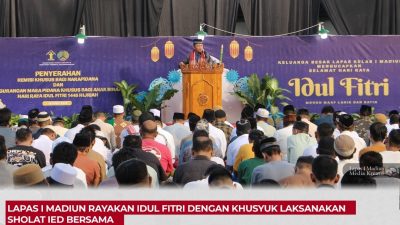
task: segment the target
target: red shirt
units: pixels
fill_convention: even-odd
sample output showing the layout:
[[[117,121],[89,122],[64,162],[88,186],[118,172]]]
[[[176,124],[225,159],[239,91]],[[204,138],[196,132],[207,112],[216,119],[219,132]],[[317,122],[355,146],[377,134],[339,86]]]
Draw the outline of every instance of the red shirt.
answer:
[[[171,155],[170,151],[166,146],[159,143],[154,140],[150,139],[143,139],[142,142],[142,147],[143,151],[149,152],[155,155],[160,161],[160,163],[164,170],[167,174],[172,172],[173,171],[173,167]]]

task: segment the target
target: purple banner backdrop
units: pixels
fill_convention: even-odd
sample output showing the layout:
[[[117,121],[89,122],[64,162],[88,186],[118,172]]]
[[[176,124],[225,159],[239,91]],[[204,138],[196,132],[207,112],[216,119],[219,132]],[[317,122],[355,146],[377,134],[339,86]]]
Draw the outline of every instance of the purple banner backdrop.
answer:
[[[95,37],[88,38],[83,46],[76,43],[76,39],[71,37],[60,38],[0,38],[0,100],[16,113],[26,113],[31,108],[37,107],[43,110],[51,111],[58,115],[69,115],[80,110],[83,104],[92,104],[96,110],[110,111],[112,105],[122,103],[121,97],[112,82],[124,80],[138,85],[140,90],[146,90],[151,82],[158,77],[167,78],[169,72],[178,69],[178,63],[186,58],[192,46],[190,37],[127,38]],[[227,70],[237,70],[241,77],[256,73],[261,76],[267,73],[277,77],[282,87],[292,91],[288,95],[296,107],[306,107],[318,113],[323,105],[330,104],[339,109],[349,112],[356,112],[361,104],[368,104],[374,106],[376,111],[383,112],[393,109],[398,109],[397,97],[400,96],[400,90],[397,86],[400,82],[400,36],[332,36],[324,40],[316,36],[288,37],[265,37],[235,38],[238,43],[239,56],[232,59],[230,48],[233,37],[218,37],[208,36],[205,41],[205,49],[218,59],[220,55],[220,46],[224,45],[223,61]],[[169,60],[164,54],[164,46],[169,39],[175,47],[173,55]],[[244,49],[248,44],[254,50],[251,62],[244,59]],[[155,63],[151,58],[151,50],[155,45],[159,50],[159,60]]]

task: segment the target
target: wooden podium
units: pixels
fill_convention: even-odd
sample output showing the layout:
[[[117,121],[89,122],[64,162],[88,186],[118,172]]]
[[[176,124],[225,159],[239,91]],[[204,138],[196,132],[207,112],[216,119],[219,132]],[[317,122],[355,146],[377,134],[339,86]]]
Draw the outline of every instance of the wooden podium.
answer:
[[[222,64],[215,64],[202,63],[198,64],[192,64],[182,65],[180,68],[183,75],[182,89],[183,91],[182,95],[183,97],[183,112],[187,118],[189,112],[195,113],[201,117],[203,113],[204,109],[212,109],[216,106],[222,107],[222,76],[224,65]]]

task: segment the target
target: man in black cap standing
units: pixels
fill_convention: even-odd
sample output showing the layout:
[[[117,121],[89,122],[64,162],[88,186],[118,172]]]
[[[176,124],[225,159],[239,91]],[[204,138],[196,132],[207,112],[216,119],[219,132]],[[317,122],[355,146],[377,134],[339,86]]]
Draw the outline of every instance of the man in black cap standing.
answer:
[[[187,64],[195,64],[202,63],[206,62],[210,64],[214,63],[214,61],[210,56],[204,49],[203,40],[199,39],[194,39],[193,42],[193,50],[191,51],[189,56],[187,60],[183,62],[180,63],[181,66]]]

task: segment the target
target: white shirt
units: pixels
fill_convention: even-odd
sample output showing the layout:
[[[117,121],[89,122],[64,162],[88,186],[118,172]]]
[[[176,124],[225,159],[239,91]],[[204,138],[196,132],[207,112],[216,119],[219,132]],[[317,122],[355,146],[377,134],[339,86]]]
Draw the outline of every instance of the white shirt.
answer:
[[[367,147],[367,146],[363,138],[359,137],[359,135],[354,131],[344,131],[339,135],[347,135],[351,137],[354,141],[355,143],[356,151],[353,157],[354,160],[358,162],[359,153],[363,148]]]
[[[288,137],[292,135],[293,125],[290,125],[286,127],[278,130],[277,130],[274,136],[276,139],[280,147],[283,159],[282,157],[283,162],[288,160],[287,155],[288,152],[287,147],[287,141]]]
[[[233,128],[231,135],[229,139],[231,142],[233,138],[237,136],[237,132],[236,134],[237,128]],[[259,130],[263,132],[264,134],[264,130],[262,129],[263,128],[257,125],[257,130]]]
[[[81,124],[79,124],[73,128],[69,129],[65,134],[64,137],[66,137],[72,141],[73,141],[77,133],[78,134],[85,126]]]
[[[340,176],[340,179],[338,183],[340,184],[342,178],[345,173],[346,172],[350,169],[355,169],[359,168],[359,164],[358,160],[352,159],[348,159],[346,160],[339,160],[338,163],[338,170],[337,174],[341,175]],[[347,167],[346,164],[353,164],[351,165],[347,165]],[[344,169],[345,169],[347,170],[345,172]]]
[[[101,130],[106,136],[106,137],[110,144],[112,149],[114,149],[116,146],[115,134],[114,127],[110,124],[106,123],[103,121],[99,119],[97,119],[91,124],[95,124],[99,126]]]
[[[73,167],[77,172],[76,178],[74,183],[73,186],[75,188],[86,189],[88,188],[87,184],[86,177],[85,173],[79,168],[75,167]],[[47,167],[42,168],[43,175],[46,177],[50,177],[51,171],[53,167],[52,165],[45,166]]]
[[[32,146],[33,147],[42,151],[44,154],[46,158],[46,165],[49,165],[50,163],[50,153],[52,153],[52,149],[53,141],[46,135],[40,135],[39,138],[33,141]]]
[[[334,139],[335,139],[340,135],[340,131],[336,128],[335,127],[333,134]]]
[[[313,156],[314,158],[318,156],[317,152],[318,144],[314,145],[313,145],[306,148],[305,149],[303,153],[303,156]]]
[[[170,133],[159,126],[157,126],[157,131],[159,135],[156,137],[155,141],[159,142],[160,141],[156,138],[163,138],[165,142],[164,142],[166,146],[167,146],[171,153],[172,162],[174,163],[175,159],[175,144],[174,139],[171,133]],[[160,136],[162,137],[159,137]]]
[[[387,130],[387,136],[389,136],[389,133],[394,129],[399,129],[399,124],[386,124]]]
[[[50,125],[46,126],[46,128],[50,128],[51,129],[59,136],[60,136],[60,137],[65,135],[65,134],[68,130],[69,129],[59,126],[55,126]]]
[[[106,161],[108,157],[108,152],[110,151],[106,146],[105,148],[104,142],[100,139],[96,137],[95,139],[95,143],[92,149],[102,155],[105,161],[108,162]]]
[[[224,132],[220,129],[217,128],[210,123],[209,124],[209,135],[214,138],[216,146],[220,148],[222,152],[222,158],[226,157],[225,156],[225,154],[227,147],[227,143],[226,138]]]
[[[383,151],[379,153],[382,155],[383,161],[384,164],[389,163],[393,163],[400,164],[400,151]]]
[[[108,157],[108,152],[109,150],[105,147],[103,142],[101,139],[97,138],[95,138],[95,143],[92,149],[102,155],[105,161],[106,161]],[[70,129],[65,133],[64,137],[66,137],[73,141],[75,137],[85,126],[81,124],[79,124],[75,127]]]
[[[273,137],[276,132],[276,131],[275,127],[274,127],[267,123],[263,121],[258,121],[257,123],[257,127],[260,127],[262,130],[265,136],[269,137]]]
[[[188,120],[187,120],[184,122],[184,126],[188,127],[189,129],[190,127]]]
[[[229,138],[230,141],[235,137],[237,136],[236,131],[237,129],[235,128],[237,127],[233,128],[231,134]]]
[[[175,145],[175,154],[179,156],[179,152],[182,139],[183,139],[192,133],[189,128],[188,128],[182,124],[178,123],[175,123],[175,124],[168,126],[164,127],[163,129],[169,132],[173,136]]]
[[[316,139],[312,137],[307,133],[299,133],[288,137],[287,142],[288,158],[288,162],[291,163],[296,164],[298,158],[304,154],[304,150],[307,148],[316,144],[318,144]]]
[[[59,144],[63,142],[66,142],[72,144],[72,141],[69,139],[63,136],[61,137],[59,137],[53,141],[52,149],[54,150],[55,147]]]
[[[301,121],[307,123],[309,125],[309,129],[308,134],[309,134],[313,137],[315,138],[315,134],[317,130],[317,125],[316,125],[307,119],[306,118],[302,118]]]
[[[243,134],[235,139],[234,141],[229,144],[227,152],[227,162],[226,162],[228,166],[233,166],[235,160],[241,146],[249,143],[249,134]]]
[[[189,190],[192,189],[210,189],[209,187],[208,180],[208,176],[207,178],[200,180],[189,182],[188,183],[184,185],[183,189]],[[239,190],[243,190],[243,188],[241,184],[233,181],[234,189]]]
[[[213,156],[212,156],[210,160],[220,165],[225,167],[225,163],[224,160],[219,157]]]

